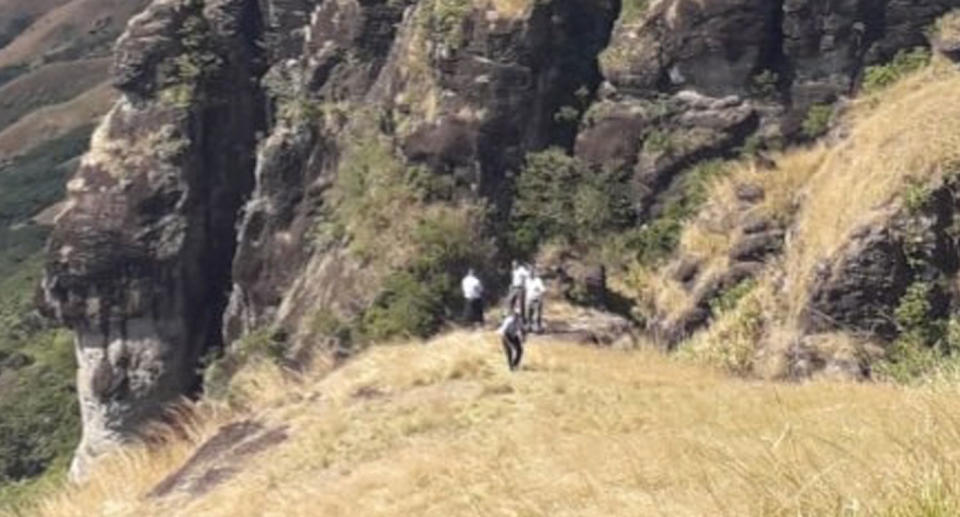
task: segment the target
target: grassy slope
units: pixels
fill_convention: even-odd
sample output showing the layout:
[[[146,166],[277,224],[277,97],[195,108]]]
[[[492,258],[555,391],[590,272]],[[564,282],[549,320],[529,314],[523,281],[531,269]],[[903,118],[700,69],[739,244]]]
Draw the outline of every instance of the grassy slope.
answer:
[[[836,253],[857,229],[881,222],[900,206],[902,196],[912,184],[925,184],[956,169],[960,156],[960,69],[942,62],[937,62],[884,89],[865,95],[853,102],[839,121],[846,136],[835,142],[791,150],[774,156],[778,169],[771,171],[760,170],[748,159],[712,182],[699,215],[685,226],[680,239],[679,254],[703,261],[699,284],[689,291],[665,269],[637,267],[629,283],[641,304],[675,317],[694,306],[693,292],[707,285],[730,266],[730,251],[741,235],[739,225],[743,207],[736,194],[739,184],[759,185],[765,193],[764,200],[751,209],[753,215],[780,221],[792,230],[782,257],[769,261],[767,271],[746,301],[760,308],[760,317],[771,331],[782,335],[770,342],[783,345],[795,338],[795,318],[807,303],[808,287],[818,263]],[[687,347],[710,362],[721,362],[738,370],[773,376],[782,374],[782,351],[762,350],[772,361],[755,362],[764,328],[744,320],[744,310],[723,315],[715,324],[693,338]]]
[[[69,101],[103,83],[107,76],[110,60],[102,58],[45,65],[0,87],[0,129],[5,128],[31,112],[45,106]]]
[[[111,107],[116,99],[117,94],[108,84],[104,83],[66,102],[40,108],[21,118],[15,123],[0,131],[0,159],[30,151],[36,146],[64,135],[79,127],[91,125]]]
[[[953,386],[915,390],[893,386],[822,383],[777,385],[733,379],[651,353],[584,348],[544,338],[532,342],[523,372],[507,373],[495,335],[456,333],[426,343],[373,348],[330,376],[313,374],[297,381],[285,379],[270,367],[251,368],[242,374],[239,389],[246,411],[208,406],[198,411],[192,439],[151,453],[134,449],[110,462],[88,486],[62,490],[26,513],[42,515],[322,515],[899,515],[949,515],[960,509],[960,478],[955,477],[960,441],[960,401]],[[286,426],[290,439],[239,462],[239,470],[198,498],[179,491],[158,500],[143,496],[185,460],[221,423],[250,418],[270,427]],[[216,455],[193,479],[231,464],[228,455]]]

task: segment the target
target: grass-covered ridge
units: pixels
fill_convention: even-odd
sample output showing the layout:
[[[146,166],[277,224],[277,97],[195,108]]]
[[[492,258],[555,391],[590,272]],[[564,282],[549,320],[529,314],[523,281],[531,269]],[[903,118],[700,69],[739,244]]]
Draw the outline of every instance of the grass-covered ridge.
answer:
[[[704,209],[683,230],[680,247],[684,254],[702,260],[704,270],[723,271],[728,265],[738,220],[743,214],[734,191],[739,184],[758,184],[766,195],[752,210],[755,215],[775,221],[787,229],[783,253],[767,264],[767,269],[733,309],[718,317],[712,325],[683,346],[689,354],[737,371],[776,377],[783,374],[783,361],[788,345],[797,341],[818,267],[841,254],[858,230],[886,225],[899,213],[922,200],[923,193],[958,169],[960,150],[960,70],[937,60],[919,69],[897,69],[897,80],[877,86],[857,100],[833,124],[843,128],[844,137],[824,145],[815,145],[774,155],[775,170],[759,170],[753,162],[747,162],[711,185]],[[656,272],[635,279],[666,313],[678,313],[690,306],[690,296],[678,282]],[[861,337],[840,332],[833,336],[823,336],[820,345],[826,355],[851,359],[866,353]],[[890,319],[897,320],[892,309]]]
[[[51,494],[30,515],[162,514],[251,516],[271,512],[286,515],[626,515],[669,513],[673,515],[950,515],[960,507],[960,484],[954,474],[960,440],[959,403],[952,388],[907,389],[890,385],[835,384],[773,385],[741,381],[652,353],[585,348],[546,338],[532,340],[523,372],[508,373],[493,334],[453,333],[427,343],[372,348],[333,374],[289,379],[267,364],[254,365],[239,374],[235,386],[246,410],[240,414],[222,406],[201,408],[191,420],[192,438],[155,451],[129,450],[102,470],[90,484]],[[223,467],[223,478],[196,495],[183,488],[162,497],[145,497],[224,425],[239,420],[286,437],[235,464],[228,451],[200,463],[190,480]]]

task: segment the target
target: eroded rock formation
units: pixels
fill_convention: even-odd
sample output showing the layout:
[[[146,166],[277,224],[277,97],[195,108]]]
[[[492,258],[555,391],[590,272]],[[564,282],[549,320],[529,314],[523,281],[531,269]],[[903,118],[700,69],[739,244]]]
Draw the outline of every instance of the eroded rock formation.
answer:
[[[230,283],[229,271],[236,240],[236,213],[253,187],[255,133],[264,128],[262,101],[256,85],[262,62],[257,42],[261,21],[257,5],[238,0],[207,2],[159,1],[133,20],[117,47],[115,83],[124,95],[99,128],[77,175],[69,184],[68,207],[60,214],[51,241],[47,275],[43,288],[48,309],[76,332],[78,387],[84,424],[83,437],[72,471],[82,476],[90,459],[132,433],[146,418],[158,416],[165,405],[196,388],[199,357],[220,345],[220,321]]]

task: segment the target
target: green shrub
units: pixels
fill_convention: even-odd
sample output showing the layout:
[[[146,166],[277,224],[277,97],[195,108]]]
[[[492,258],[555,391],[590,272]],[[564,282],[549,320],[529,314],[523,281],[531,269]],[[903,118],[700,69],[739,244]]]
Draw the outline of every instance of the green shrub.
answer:
[[[698,164],[683,174],[674,194],[666,199],[665,205],[659,216],[638,229],[631,231],[627,240],[629,249],[634,250],[637,260],[642,264],[652,264],[667,257],[676,249],[685,222],[696,213],[700,206],[706,201],[709,183],[716,177],[726,173],[727,169],[723,161],[711,160]]]
[[[956,362],[957,354],[960,349],[960,320],[955,316],[944,319],[933,318],[931,298],[935,286],[927,282],[916,282],[909,287],[895,310],[894,315],[900,335],[890,347],[885,358],[876,365],[875,369],[878,377],[901,383],[911,383],[934,374]]]
[[[710,301],[710,307],[713,314],[718,315],[735,309],[742,298],[751,292],[756,286],[756,280],[751,277],[740,282],[734,286],[725,290],[717,297]]]
[[[885,64],[866,67],[862,88],[868,93],[877,91],[891,85],[906,76],[928,65],[932,56],[928,49],[921,47],[917,47],[911,50],[904,50],[897,53],[893,60]]]
[[[931,318],[932,307],[930,299],[934,287],[928,282],[916,282],[909,286],[895,310],[894,315],[901,336],[901,340],[905,340],[923,345],[933,345],[943,334],[942,326]]]
[[[559,123],[570,124],[578,122],[581,112],[577,108],[570,106],[562,106],[554,115],[554,120]]]
[[[485,212],[482,208],[464,209],[434,207],[433,211],[423,216],[416,227],[413,242],[416,248],[415,258],[407,269],[391,273],[371,308],[366,311],[362,320],[362,333],[367,339],[375,341],[397,336],[425,338],[437,332],[444,321],[454,316],[452,309],[460,307],[461,299],[458,289],[458,279],[470,266],[491,263],[494,250],[492,243],[483,239],[481,225]]]
[[[354,350],[356,329],[354,325],[341,319],[330,308],[321,308],[312,315],[308,324],[311,335],[317,338],[327,338],[333,340],[337,348],[336,353],[342,357],[351,355]]]
[[[435,333],[440,327],[444,310],[443,293],[449,286],[443,284],[444,279],[436,279],[432,281],[425,281],[409,271],[401,271],[390,275],[385,282],[383,288],[371,308],[366,311],[363,318],[363,329],[366,336],[373,340],[381,340],[397,336],[425,338]]]
[[[425,10],[421,11],[420,26],[434,41],[442,42],[454,50],[458,49],[463,43],[463,23],[472,10],[472,2],[468,0],[433,0],[424,5]]]
[[[780,79],[778,74],[771,70],[764,70],[753,76],[751,88],[753,94],[762,98],[769,98],[774,97],[779,93],[778,86]]]
[[[285,333],[276,328],[267,327],[253,331],[231,344],[228,351],[220,356],[209,356],[201,360],[204,396],[214,400],[230,400],[233,395],[231,384],[234,375],[245,365],[257,360],[266,360],[279,365],[284,365],[287,360],[288,345]]]
[[[930,185],[926,183],[918,181],[911,181],[905,187],[902,196],[903,204],[909,214],[915,214],[919,213],[930,199],[932,192]]]
[[[196,103],[210,100],[203,97],[206,93],[206,84],[222,69],[223,59],[215,52],[209,24],[200,11],[186,18],[179,30],[179,40],[182,47],[181,53],[171,58],[160,66],[166,83],[159,96],[161,100],[181,109],[192,108]],[[186,6],[202,10],[202,2],[196,2],[195,5]]]
[[[673,149],[674,143],[674,139],[673,135],[666,131],[656,129],[649,133],[645,139],[643,145],[643,152],[650,154],[669,154]]]
[[[805,118],[802,124],[802,131],[806,137],[813,139],[823,135],[828,131],[833,115],[833,106],[829,104],[814,104],[808,110]]]
[[[359,115],[371,117],[368,126],[357,129],[342,158],[327,212],[317,236],[342,235],[352,253],[362,260],[385,281],[372,306],[368,308],[358,322],[357,338],[377,340],[397,336],[425,337],[436,331],[458,305],[457,284],[467,267],[490,263],[493,255],[493,244],[483,236],[488,214],[485,207],[471,202],[454,203],[457,184],[451,176],[437,175],[426,167],[406,164],[375,127],[373,113]]]
[[[627,182],[627,172],[608,169],[598,170],[589,168],[560,149],[553,148],[543,151],[529,154],[517,180],[515,205],[511,214],[512,246],[521,253],[530,253],[541,243],[551,239],[562,238],[580,242],[592,243],[604,232],[622,230],[629,225],[633,217]]]

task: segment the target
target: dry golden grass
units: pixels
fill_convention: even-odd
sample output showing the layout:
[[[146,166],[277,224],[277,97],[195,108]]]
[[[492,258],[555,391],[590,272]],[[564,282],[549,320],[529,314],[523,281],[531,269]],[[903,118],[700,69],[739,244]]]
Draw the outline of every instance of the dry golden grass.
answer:
[[[939,19],[935,27],[936,31],[936,35],[946,40],[954,40],[960,37],[960,10],[954,10]]]
[[[285,515],[580,515],[918,515],[950,515],[959,508],[960,402],[955,384],[917,390],[886,386],[821,382],[802,385],[776,385],[737,380],[649,352],[624,352],[574,346],[546,339],[533,339],[523,372],[509,374],[493,335],[454,333],[429,343],[374,348],[330,376],[309,376],[295,382],[263,366],[248,372],[251,412],[231,418],[254,418],[271,425],[288,424],[290,439],[246,461],[241,471],[199,499],[180,492],[156,501],[143,496],[231,415],[210,410],[200,411],[190,440],[159,451],[132,450],[109,461],[89,485],[51,495],[30,515]]]
[[[821,145],[776,156],[777,170],[761,172],[747,163],[714,182],[702,213],[684,230],[680,252],[704,260],[703,277],[724,269],[735,229],[732,223],[741,209],[734,193],[740,183],[752,183],[764,188],[765,199],[750,210],[790,227],[784,253],[760,280],[758,288],[734,310],[720,316],[711,328],[694,337],[686,347],[693,356],[738,372],[776,378],[782,374],[786,346],[797,338],[796,320],[808,302],[808,284],[817,265],[837,254],[857,229],[874,224],[885,224],[901,205],[900,198],[910,183],[932,183],[945,173],[956,172],[960,162],[960,75],[954,67],[936,63],[888,88],[857,101],[841,121],[848,135],[832,145]],[[819,350],[825,357],[840,358],[850,356],[850,336],[820,340]]]
[[[628,287],[624,290],[639,306],[641,311],[645,316],[660,315],[668,318],[676,318],[694,307],[695,300],[691,292],[673,278],[667,268],[652,268],[641,265],[635,265],[627,273],[623,284]]]
[[[502,17],[510,19],[518,19],[525,15],[533,4],[530,0],[490,0],[497,14]]]
[[[787,277],[786,289],[794,312],[801,310],[806,302],[806,284],[813,270],[822,259],[832,256],[846,243],[851,232],[868,225],[883,222],[898,205],[898,198],[910,181],[926,183],[947,172],[955,172],[960,164],[960,75],[954,67],[934,65],[855,105],[847,118],[850,128],[850,135],[837,146],[829,150],[804,189],[804,202],[796,221],[794,238],[786,253],[785,266]],[[814,165],[820,158],[810,160]]]

